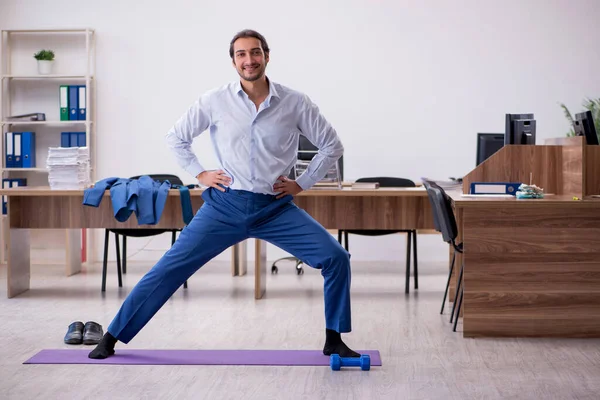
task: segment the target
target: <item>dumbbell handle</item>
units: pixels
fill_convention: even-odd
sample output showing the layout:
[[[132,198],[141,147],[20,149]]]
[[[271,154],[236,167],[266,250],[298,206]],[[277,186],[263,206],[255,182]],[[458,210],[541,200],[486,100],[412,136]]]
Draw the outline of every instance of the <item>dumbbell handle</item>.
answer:
[[[361,358],[349,357],[345,358],[340,358],[341,360],[341,365],[344,366],[361,366]]]

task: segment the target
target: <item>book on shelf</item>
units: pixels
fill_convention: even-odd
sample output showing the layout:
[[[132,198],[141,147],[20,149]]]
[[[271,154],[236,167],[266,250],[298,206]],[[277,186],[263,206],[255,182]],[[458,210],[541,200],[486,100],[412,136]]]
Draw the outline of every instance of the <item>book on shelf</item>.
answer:
[[[36,132],[5,132],[4,145],[5,168],[36,168]]]
[[[16,121],[14,122],[23,121],[46,121],[46,118],[45,113],[31,113],[27,114],[11,116],[7,116],[5,121]]]
[[[6,189],[14,187],[18,187],[27,186],[27,179],[23,178],[14,179],[10,179],[4,178],[6,179],[2,179],[2,189]],[[5,215],[7,214],[7,196],[3,195],[2,198],[2,214]]]
[[[87,120],[86,93],[87,89],[85,85],[61,85],[59,89],[60,121],[79,120]]]

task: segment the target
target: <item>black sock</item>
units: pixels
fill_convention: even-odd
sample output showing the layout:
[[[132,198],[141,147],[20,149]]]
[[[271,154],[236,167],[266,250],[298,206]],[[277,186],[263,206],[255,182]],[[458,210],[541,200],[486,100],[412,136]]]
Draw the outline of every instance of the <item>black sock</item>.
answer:
[[[328,356],[332,354],[338,354],[342,357],[360,357],[360,354],[352,350],[342,341],[340,333],[334,330],[326,329],[326,340],[325,345],[323,350],[323,354]]]
[[[88,357],[94,359],[104,359],[114,354],[115,354],[114,347],[117,341],[117,339],[113,337],[110,333],[106,332],[102,339],[95,349],[89,353]]]

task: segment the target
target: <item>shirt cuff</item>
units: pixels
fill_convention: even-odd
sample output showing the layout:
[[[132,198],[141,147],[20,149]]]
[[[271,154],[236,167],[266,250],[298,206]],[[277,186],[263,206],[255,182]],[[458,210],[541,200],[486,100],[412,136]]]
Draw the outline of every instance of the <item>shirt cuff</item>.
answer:
[[[303,190],[307,190],[309,189],[317,183],[317,180],[312,179],[306,172],[297,178],[296,182]]]
[[[194,178],[202,172],[206,171],[205,170],[202,166],[202,165],[197,162],[193,162],[186,168],[186,172],[187,172],[193,176]]]

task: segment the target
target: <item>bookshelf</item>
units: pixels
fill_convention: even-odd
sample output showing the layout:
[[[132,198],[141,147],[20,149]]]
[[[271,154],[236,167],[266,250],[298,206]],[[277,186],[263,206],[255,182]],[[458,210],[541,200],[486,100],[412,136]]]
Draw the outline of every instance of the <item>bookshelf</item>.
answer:
[[[85,132],[86,145],[90,151],[90,178],[94,182],[96,173],[96,78],[96,39],[94,30],[87,28],[75,29],[34,29],[0,30],[0,125],[2,129],[0,173],[3,179],[27,179],[27,186],[48,186],[48,173],[46,166],[48,147],[61,147],[61,132],[66,131]],[[35,132],[35,153],[36,163],[33,167],[25,168],[6,165],[6,132]],[[85,86],[85,119],[61,120],[60,86]],[[54,50],[55,58],[52,73],[45,75],[39,74],[33,54],[42,49]],[[32,247],[36,247],[38,241],[43,246],[52,246],[51,236],[57,236],[55,231],[31,235]],[[4,240],[8,227],[6,215],[1,216],[1,228],[2,244],[0,248],[0,261],[4,264],[6,257],[6,241]],[[8,117],[31,113],[45,113],[45,121],[14,120]],[[83,250],[87,249],[85,230],[82,234]],[[86,259],[88,255],[82,251],[82,260]],[[36,261],[32,254],[32,261]]]
[[[22,125],[29,125],[27,126],[36,125],[51,125],[58,126],[62,125],[67,126],[74,126],[78,125],[81,126],[83,121],[27,121],[0,121],[4,125],[11,125],[15,126]],[[90,120],[89,122],[90,126],[92,123]]]
[[[63,79],[82,80],[86,80],[87,76],[70,75],[58,74],[50,74],[48,75],[42,75],[44,76],[38,75],[2,75],[2,78],[21,79]],[[90,79],[93,79],[93,76],[90,76]]]

